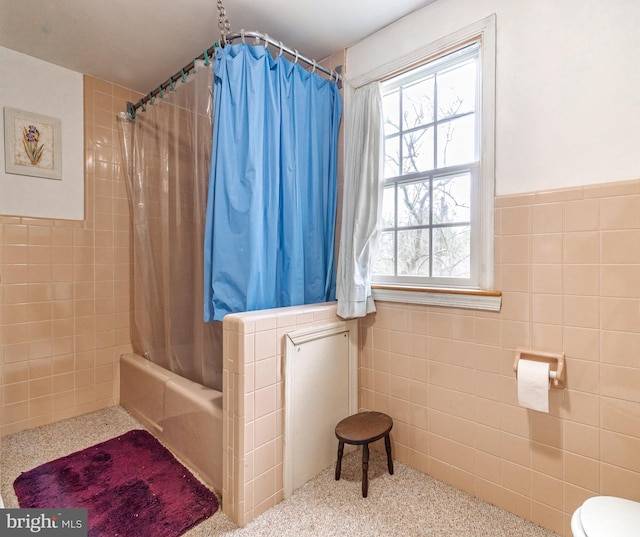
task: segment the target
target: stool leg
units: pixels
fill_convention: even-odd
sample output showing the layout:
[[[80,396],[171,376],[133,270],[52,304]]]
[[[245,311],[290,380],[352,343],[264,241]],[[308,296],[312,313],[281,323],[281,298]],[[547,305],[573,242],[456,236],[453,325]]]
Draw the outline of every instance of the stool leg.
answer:
[[[390,437],[388,433],[385,437],[385,446],[387,457],[387,459],[389,474],[393,475],[394,471],[392,458],[391,453]]]
[[[337,455],[337,460],[335,472],[335,480],[339,480],[341,475],[341,463],[343,455],[344,447],[344,442],[340,441],[339,442],[339,443]]]
[[[365,443],[363,446],[363,462],[362,466],[363,468],[362,489],[362,493],[363,497],[367,497],[368,491],[368,474],[369,452],[369,446]]]

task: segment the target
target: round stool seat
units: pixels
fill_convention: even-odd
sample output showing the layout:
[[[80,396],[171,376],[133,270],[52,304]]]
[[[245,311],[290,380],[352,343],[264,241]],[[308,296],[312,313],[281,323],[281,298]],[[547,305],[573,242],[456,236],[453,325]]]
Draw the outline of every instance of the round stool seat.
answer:
[[[335,433],[339,442],[335,476],[336,481],[340,479],[342,458],[345,443],[353,445],[363,445],[363,468],[362,494],[365,498],[368,493],[368,474],[369,448],[368,444],[384,438],[389,473],[393,475],[393,462],[391,456],[391,447],[389,434],[393,426],[393,420],[387,415],[379,412],[367,411],[350,416],[340,421],[335,428]]]
[[[393,426],[393,421],[388,415],[378,412],[362,412],[348,417],[339,422],[335,429],[336,437],[348,444],[359,445],[376,441],[382,438],[389,433]]]

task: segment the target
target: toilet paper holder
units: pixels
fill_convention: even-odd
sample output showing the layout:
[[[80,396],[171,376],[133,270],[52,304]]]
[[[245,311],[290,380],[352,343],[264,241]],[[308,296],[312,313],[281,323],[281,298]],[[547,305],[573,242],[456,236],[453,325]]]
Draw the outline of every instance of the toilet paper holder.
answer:
[[[519,359],[523,359],[542,362],[546,362],[550,364],[549,374],[550,380],[550,385],[556,388],[563,388],[565,378],[565,358],[564,353],[556,353],[527,349],[520,347],[516,349],[516,355],[513,368],[517,375]]]

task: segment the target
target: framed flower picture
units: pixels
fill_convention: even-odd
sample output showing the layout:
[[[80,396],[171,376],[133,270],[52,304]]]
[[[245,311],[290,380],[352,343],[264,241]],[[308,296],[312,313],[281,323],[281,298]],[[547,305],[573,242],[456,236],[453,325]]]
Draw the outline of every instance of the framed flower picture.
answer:
[[[62,173],[61,120],[55,118],[11,108],[4,106],[5,163],[5,172],[11,174],[25,175],[60,180],[62,179]]]

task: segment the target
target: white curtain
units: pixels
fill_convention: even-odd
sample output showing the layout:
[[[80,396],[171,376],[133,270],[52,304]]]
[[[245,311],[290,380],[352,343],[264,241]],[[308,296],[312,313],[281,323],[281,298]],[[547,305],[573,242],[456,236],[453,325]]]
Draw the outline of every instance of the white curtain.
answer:
[[[371,292],[371,272],[378,235],[377,225],[380,215],[383,190],[382,172],[383,168],[383,141],[382,102],[379,83],[375,81],[354,91],[346,84],[345,131],[345,169],[342,218],[337,273],[336,292],[338,304],[337,313],[344,318],[362,317],[376,311]]]

